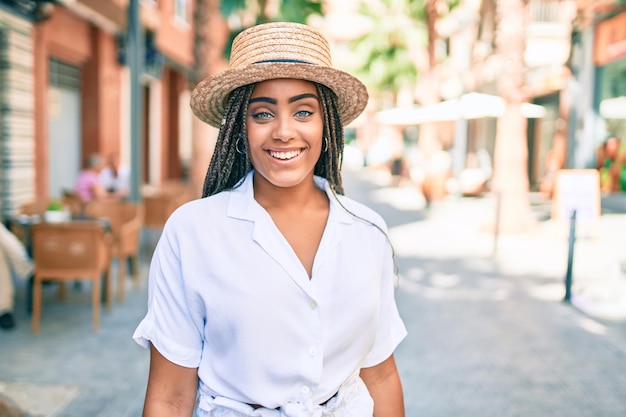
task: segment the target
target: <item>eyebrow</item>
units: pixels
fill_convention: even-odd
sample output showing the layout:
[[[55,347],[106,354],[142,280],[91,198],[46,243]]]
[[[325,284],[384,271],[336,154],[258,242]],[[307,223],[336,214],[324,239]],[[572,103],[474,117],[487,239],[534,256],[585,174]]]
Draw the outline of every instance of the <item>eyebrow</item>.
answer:
[[[290,103],[307,98],[313,98],[317,100],[319,100],[317,96],[315,94],[309,93],[305,93],[303,94],[297,95],[293,97],[292,97],[287,101]]]
[[[249,103],[262,102],[268,103],[271,104],[277,104],[277,100],[271,98],[265,97],[258,97],[254,98],[250,98]]]
[[[305,93],[303,94],[297,95],[290,98],[289,98],[288,102],[291,103],[307,98],[315,98],[313,99],[319,100],[317,96],[317,95],[310,93]],[[275,105],[277,104],[277,100],[272,98],[266,97],[256,97],[251,99],[250,98],[249,103],[263,102]]]

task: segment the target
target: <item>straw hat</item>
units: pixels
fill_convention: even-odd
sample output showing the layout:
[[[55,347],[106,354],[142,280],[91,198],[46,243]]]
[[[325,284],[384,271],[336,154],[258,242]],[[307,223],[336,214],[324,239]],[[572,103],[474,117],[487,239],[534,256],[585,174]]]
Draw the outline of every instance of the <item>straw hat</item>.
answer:
[[[339,114],[344,125],[355,119],[365,108],[368,98],[367,88],[356,78],[345,72],[332,68],[329,45],[325,38],[316,30],[306,25],[286,22],[277,22],[258,25],[241,32],[233,41],[229,69],[201,80],[192,92],[191,106],[197,117],[215,127],[219,128],[229,93],[240,86],[272,79],[286,78],[303,79],[325,85],[334,91],[338,98],[337,102]]]

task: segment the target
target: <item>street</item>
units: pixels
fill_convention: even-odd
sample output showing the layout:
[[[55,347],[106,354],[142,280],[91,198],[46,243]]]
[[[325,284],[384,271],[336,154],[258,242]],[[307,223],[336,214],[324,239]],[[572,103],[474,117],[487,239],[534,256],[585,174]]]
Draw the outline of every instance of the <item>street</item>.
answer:
[[[411,187],[385,187],[378,185],[367,171],[344,172],[345,193],[377,210],[387,221],[400,272],[397,302],[410,334],[395,352],[405,392],[407,417],[505,417],[514,416],[619,417],[626,415],[626,316],[594,315],[562,301],[567,246],[566,239],[542,236],[495,237],[482,231],[481,226],[494,211],[489,199],[450,199],[425,208],[421,196]],[[16,311],[17,327],[11,332],[0,332],[0,394],[31,415],[74,417],[140,417],[148,369],[148,353],[131,340],[132,332],[145,311],[145,290],[148,256],[143,257],[141,289],[128,288],[124,304],[114,304],[112,312],[103,314],[99,333],[92,332],[89,291],[68,291],[67,301],[57,301],[55,286],[45,289],[40,334],[33,336],[25,307],[23,283],[18,289]],[[614,257],[614,253],[597,247],[605,241],[581,241],[574,278],[589,284],[589,272],[608,262],[601,256]],[[624,230],[626,215],[606,215],[607,237],[617,224]],[[610,287],[622,289],[623,273]],[[581,295],[587,287],[574,287]],[[155,234],[147,234],[145,240],[152,241]]]
[[[465,416],[478,417],[499,416],[626,416],[626,322],[622,320],[598,320],[561,301],[563,290],[562,280],[566,269],[566,241],[540,241],[537,237],[501,238],[499,253],[494,257],[494,241],[491,235],[480,233],[480,225],[494,212],[488,202],[477,199],[442,203],[421,214],[397,208],[419,202],[419,198],[411,194],[410,190],[375,190],[362,192],[372,185],[357,179],[354,188],[387,219],[397,255],[401,278],[397,296],[400,310],[410,334],[395,353],[404,385],[407,416],[432,417]],[[387,202],[372,202],[372,197],[384,191]],[[626,217],[620,217],[619,223],[624,231]]]

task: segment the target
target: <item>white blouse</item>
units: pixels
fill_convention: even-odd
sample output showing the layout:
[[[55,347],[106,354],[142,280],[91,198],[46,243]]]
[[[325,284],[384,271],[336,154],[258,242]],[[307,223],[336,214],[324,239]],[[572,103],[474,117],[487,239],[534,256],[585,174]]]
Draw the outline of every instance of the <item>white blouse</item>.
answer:
[[[149,277],[148,310],[132,337],[141,345],[148,348],[150,342],[169,361],[185,367],[198,368],[200,409],[208,410],[216,397],[242,403],[259,404],[271,409],[295,403],[319,405],[335,394],[341,386],[363,367],[371,367],[387,359],[406,335],[406,329],[399,315],[394,298],[395,280],[391,248],[388,239],[374,224],[386,231],[384,220],[372,210],[344,196],[338,196],[340,204],[323,178],[315,177],[318,187],[325,190],[330,200],[330,214],[314,261],[311,280],[291,247],[275,225],[267,212],[253,199],[252,171],[238,188],[184,204],[173,213],[166,224],[151,261]]]

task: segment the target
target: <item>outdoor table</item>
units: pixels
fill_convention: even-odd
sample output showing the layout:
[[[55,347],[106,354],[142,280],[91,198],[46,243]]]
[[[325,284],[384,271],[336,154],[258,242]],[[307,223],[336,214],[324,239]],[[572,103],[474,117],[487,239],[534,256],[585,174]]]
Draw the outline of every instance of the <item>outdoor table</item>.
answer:
[[[19,215],[5,219],[5,225],[10,230],[23,242],[29,256],[33,259],[32,230],[32,225],[41,222],[45,221],[42,215],[34,214],[36,215]],[[111,226],[108,220],[104,218],[99,218],[89,217],[83,214],[72,214],[69,220],[51,223],[69,223],[89,221],[98,221],[107,232],[111,233]],[[26,304],[27,312],[32,314],[33,280],[33,275],[28,280],[27,287]],[[103,293],[106,294],[106,279]]]

